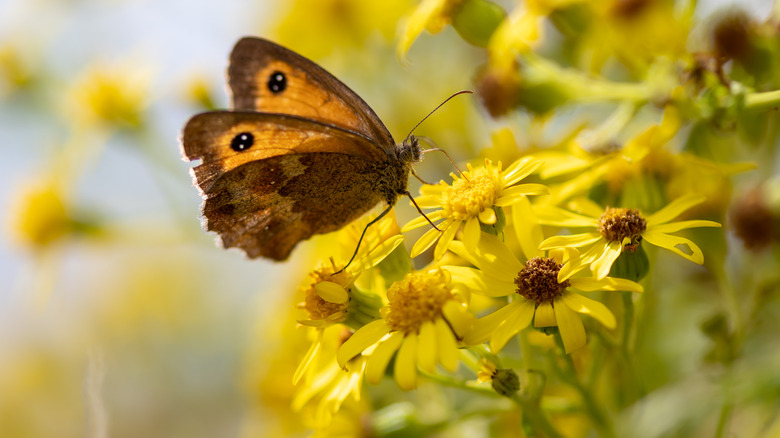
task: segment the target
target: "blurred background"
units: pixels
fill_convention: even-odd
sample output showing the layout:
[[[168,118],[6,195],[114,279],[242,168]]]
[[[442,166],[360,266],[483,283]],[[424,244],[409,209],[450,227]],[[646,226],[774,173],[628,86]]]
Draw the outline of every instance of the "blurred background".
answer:
[[[200,198],[180,157],[178,135],[189,117],[199,112],[228,106],[224,71],[232,45],[245,34],[270,38],[318,62],[360,94],[371,105],[399,142],[418,121],[453,92],[471,88],[476,66],[485,61],[483,52],[465,45],[451,27],[432,38],[424,33],[402,61],[396,53],[398,23],[418,4],[412,0],[378,2],[330,0],[192,2],[181,0],[0,0],[0,207],[4,217],[0,237],[0,419],[0,437],[260,436],[268,419],[251,408],[257,396],[257,379],[270,365],[265,352],[281,339],[269,327],[309,269],[321,239],[302,244],[287,264],[248,259],[238,250],[223,251],[215,243],[215,236],[201,231],[199,213]],[[431,137],[460,162],[491,145],[491,132],[509,125],[521,143],[527,118],[493,121],[471,96],[455,99],[422,125],[416,133]],[[769,14],[772,1],[735,2],[699,1],[696,14],[705,16],[729,3],[741,3],[757,20]],[[452,167],[443,157],[428,157],[417,172],[428,181],[445,177]],[[400,223],[417,214],[405,204],[399,210]]]

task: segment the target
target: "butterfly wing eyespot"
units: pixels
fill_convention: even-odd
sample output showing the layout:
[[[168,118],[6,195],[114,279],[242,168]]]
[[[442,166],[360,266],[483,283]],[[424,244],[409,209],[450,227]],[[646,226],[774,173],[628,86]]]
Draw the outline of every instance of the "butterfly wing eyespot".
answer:
[[[287,85],[287,81],[286,77],[283,72],[278,71],[274,71],[270,76],[268,80],[267,85],[268,89],[274,94],[278,94],[282,92],[286,89]]]
[[[233,150],[237,152],[245,151],[251,147],[254,143],[254,136],[249,132],[243,132],[236,135],[231,141],[230,145]]]
[[[395,142],[386,127],[366,102],[348,87],[317,64],[290,50],[262,38],[246,37],[238,41],[232,50],[228,71],[229,83],[233,96],[233,105],[236,110],[250,110],[299,116],[352,131],[371,140],[374,147],[388,151],[395,148]]]

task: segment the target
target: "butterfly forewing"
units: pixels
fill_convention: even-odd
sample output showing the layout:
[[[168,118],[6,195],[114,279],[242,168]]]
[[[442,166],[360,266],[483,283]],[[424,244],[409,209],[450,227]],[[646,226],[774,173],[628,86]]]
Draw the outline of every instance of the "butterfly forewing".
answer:
[[[225,111],[214,111],[194,116],[185,126],[182,138],[183,152],[187,161],[202,160],[202,164],[193,169],[198,187],[205,192],[215,178],[245,163],[280,155],[313,152],[335,152],[380,161],[386,160],[384,153],[371,146],[369,141],[350,132],[331,126],[292,116],[251,112]],[[238,151],[233,148],[233,143],[239,136],[247,134],[251,135],[252,145],[245,150]]]
[[[295,115],[351,130],[370,139],[378,147],[386,150],[396,147],[391,134],[373,111],[358,95],[328,72],[304,57],[267,40],[251,37],[244,37],[236,44],[231,54],[228,72],[229,82],[233,95],[233,104],[235,109]]]

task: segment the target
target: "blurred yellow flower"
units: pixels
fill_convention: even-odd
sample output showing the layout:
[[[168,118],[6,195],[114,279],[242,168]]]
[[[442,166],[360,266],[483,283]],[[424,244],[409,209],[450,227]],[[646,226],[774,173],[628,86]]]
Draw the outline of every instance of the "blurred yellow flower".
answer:
[[[562,183],[550,185],[551,195],[547,202],[558,205],[573,197],[587,192],[600,182],[606,182],[611,194],[620,193],[628,181],[645,178],[650,171],[668,172],[672,157],[661,148],[677,134],[681,124],[679,113],[674,107],[667,106],[662,123],[651,126],[627,142],[622,147],[616,146],[615,139],[617,132],[626,124],[633,113],[633,107],[629,105],[618,108],[604,124],[595,130],[582,132],[580,136],[567,144],[568,152],[544,151],[533,154],[533,157],[545,161],[539,173],[544,180],[565,177]]]
[[[411,4],[411,0],[377,1],[347,0],[296,0],[284,3],[283,17],[276,24],[276,33],[280,42],[294,48],[313,60],[328,55],[335,49],[342,47],[362,47],[373,38],[379,37],[389,41],[394,37],[398,21],[402,15],[406,13]]]
[[[75,111],[76,120],[92,125],[97,124],[113,128],[125,128],[138,129],[145,121],[145,112],[150,100],[150,86],[151,72],[146,68],[129,62],[121,65],[95,64],[87,68],[76,82],[72,94]]]
[[[692,207],[705,201],[704,196],[692,194],[677,199],[658,211],[646,217],[639,210],[626,208],[602,208],[595,204],[583,199],[578,205],[584,215],[575,214],[550,205],[537,206],[535,210],[542,224],[566,227],[583,227],[596,228],[592,232],[570,235],[550,237],[542,242],[539,247],[542,251],[558,248],[580,248],[584,251],[580,260],[567,262],[560,271],[560,279],[564,280],[588,265],[597,279],[603,279],[608,275],[613,264],[623,251],[635,252],[642,241],[667,249],[697,264],[702,264],[704,259],[701,249],[693,242],[684,238],[670,234],[684,229],[696,227],[721,227],[720,223],[704,220],[694,220],[670,222],[675,218]]]
[[[292,410],[299,412],[307,405],[313,405],[314,414],[309,416],[312,429],[321,429],[328,426],[331,422],[334,414],[340,411],[345,401],[350,400],[356,403],[361,401],[361,390],[366,362],[366,357],[362,355],[357,355],[346,363],[343,369],[339,365],[335,359],[337,350],[352,333],[344,326],[334,326],[324,330],[318,330],[315,335],[319,338],[312,344],[317,346],[316,351],[307,353],[305,375],[295,374],[294,383],[299,385],[292,403]]]
[[[65,198],[62,187],[53,180],[43,180],[23,190],[16,203],[11,210],[12,225],[14,233],[20,243],[36,248],[42,248],[52,243],[66,235],[72,230],[73,223],[69,215]]]
[[[474,169],[469,163],[468,170],[460,176],[452,174],[453,182],[450,186],[443,181],[435,185],[425,185],[421,187],[422,196],[415,199],[421,209],[439,209],[427,214],[427,219],[421,216],[407,223],[403,228],[404,232],[424,226],[430,222],[442,221],[437,225],[440,230],[432,229],[427,232],[416,242],[411,251],[411,257],[415,257],[429,248],[438,241],[434,253],[434,259],[440,259],[444,254],[449,243],[455,238],[457,231],[463,227],[463,240],[467,245],[476,246],[482,233],[481,225],[494,226],[503,218],[502,208],[513,204],[527,196],[547,193],[547,188],[540,184],[516,184],[540,167],[543,162],[530,159],[517,160],[504,171],[500,161],[496,166],[486,159],[484,167]]]
[[[445,26],[451,22],[453,10],[464,0],[423,0],[415,8],[409,17],[404,20],[397,48],[398,54],[400,58],[404,58],[415,39],[425,30],[434,33],[440,32]]]
[[[377,384],[383,379],[387,365],[397,351],[393,376],[401,389],[410,390],[417,386],[417,367],[428,373],[434,373],[438,364],[442,364],[448,371],[454,371],[457,365],[459,340],[468,329],[471,322],[471,315],[456,295],[448,273],[440,269],[409,274],[402,280],[391,285],[387,292],[388,304],[381,309],[382,319],[370,323],[357,330],[338,350],[337,361],[344,368],[348,362],[369,348],[374,348],[366,362],[366,378],[369,383]]]
[[[581,49],[579,59],[587,70],[596,74],[601,73],[606,63],[611,60],[616,60],[637,76],[644,75],[658,57],[664,57],[673,61],[685,57],[694,9],[691,3],[682,9],[672,0],[641,0],[637,1],[610,0],[588,2],[591,15],[590,25],[584,33],[577,36]]]

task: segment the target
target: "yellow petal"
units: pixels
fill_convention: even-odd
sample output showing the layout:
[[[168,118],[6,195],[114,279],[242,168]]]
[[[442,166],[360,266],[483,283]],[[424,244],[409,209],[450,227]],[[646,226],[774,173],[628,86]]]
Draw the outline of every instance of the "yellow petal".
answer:
[[[507,319],[508,315],[512,313],[521,303],[519,299],[502,307],[494,312],[475,321],[471,329],[465,335],[463,341],[466,345],[473,345],[480,344],[489,340],[497,327]]]
[[[428,321],[422,324],[420,328],[417,356],[420,369],[428,373],[433,373],[436,371],[437,359],[437,341],[436,330],[433,322]]]
[[[389,337],[377,345],[376,349],[369,356],[365,371],[366,381],[372,384],[379,384],[384,376],[387,366],[393,355],[399,348],[404,337],[400,331],[392,332]]]
[[[474,258],[477,262],[477,266],[491,277],[496,278],[507,278],[508,275],[513,280],[523,267],[511,251],[501,240],[494,236],[483,233],[478,244],[476,253]]]
[[[485,274],[484,272],[471,268],[456,266],[445,266],[443,268],[452,274],[452,279],[453,283],[461,284],[467,287],[471,292],[486,296],[495,297],[507,296],[515,293],[516,287],[510,276],[504,275],[504,281],[497,280]]]
[[[604,246],[602,255],[596,260],[592,262],[590,266],[595,278],[602,279],[608,275],[615,260],[619,257],[623,247],[620,242],[608,242]]]
[[[529,326],[533,318],[535,304],[529,300],[521,299],[518,300],[511,313],[507,315],[506,319],[496,328],[490,343],[491,351],[496,354],[502,350],[506,343],[521,330]]]
[[[598,227],[598,220],[597,218],[581,215],[550,205],[540,205],[535,207],[535,210],[539,219],[540,223],[550,225],[565,227]]]
[[[532,195],[545,195],[550,193],[548,187],[542,184],[529,183],[516,186],[510,187],[502,191],[501,196],[495,201],[495,205],[501,207],[508,206],[520,201],[522,199]]]
[[[419,238],[412,248],[410,255],[412,258],[416,257],[429,248],[433,245],[440,236],[441,232],[435,229],[430,229]]]
[[[435,323],[437,349],[439,362],[450,372],[454,372],[457,366],[459,353],[455,337],[447,323],[444,319],[438,319]]]
[[[512,228],[515,232],[518,241],[526,259],[530,259],[539,256],[543,256],[543,251],[537,249],[543,240],[543,233],[534,209],[527,197],[524,197],[514,204],[511,209],[511,219],[514,225]]]
[[[414,334],[410,334],[404,338],[395,360],[394,375],[396,381],[401,389],[407,391],[416,388],[417,374],[417,351],[418,337]]]
[[[497,220],[497,217],[494,209],[490,208],[487,208],[478,214],[478,221],[484,224],[491,225],[495,224]]]
[[[470,264],[476,266],[476,260],[474,256],[476,249],[474,248],[468,248],[460,241],[452,241],[448,246],[449,250],[461,257],[465,260]]]
[[[669,250],[693,262],[701,265],[704,261],[702,251],[695,243],[688,239],[677,236],[668,235],[668,234],[646,231],[643,235],[644,240],[649,243]],[[682,246],[688,249],[690,254],[681,250],[678,246]]]
[[[648,228],[649,227],[665,223],[670,221],[692,207],[705,201],[707,197],[697,194],[690,194],[681,197],[675,200],[660,210],[646,218]]]
[[[337,355],[337,359],[339,366],[343,368],[347,361],[364,351],[364,350],[378,341],[391,330],[385,321],[380,319],[369,323],[357,330],[338,350]]]
[[[331,303],[341,304],[345,303],[349,300],[349,296],[346,290],[340,285],[336,283],[328,281],[322,281],[315,284],[314,288],[318,296],[324,300]]]
[[[721,227],[721,224],[713,221],[703,220],[687,220],[689,221],[684,221],[662,224],[657,225],[647,228],[654,232],[667,233],[671,233],[679,231],[683,229],[698,227]]]
[[[570,292],[564,292],[560,298],[561,302],[577,313],[588,314],[603,324],[606,328],[613,329],[616,327],[616,319],[612,312],[603,304],[597,301],[590,299],[578,294]]]
[[[542,241],[538,248],[541,250],[547,250],[559,247],[582,247],[594,243],[603,238],[599,232],[592,232],[590,233],[586,233],[580,234],[552,236]]]
[[[511,186],[525,178],[545,163],[542,161],[534,160],[526,158],[526,159],[519,160],[511,165],[505,170],[503,178],[505,186]]]
[[[377,265],[393,252],[404,240],[404,236],[400,235],[396,235],[389,238],[374,248],[367,254],[359,258],[353,266],[355,266],[354,270],[350,269],[351,272],[359,273]]]
[[[534,322],[534,327],[547,327],[556,326],[557,324],[552,304],[548,303],[539,304],[535,311]]]
[[[472,313],[468,310],[466,306],[455,300],[450,300],[445,303],[442,309],[443,314],[456,336],[461,337],[466,333],[471,330],[475,319]]]
[[[405,233],[411,230],[419,228],[429,224],[429,220],[434,223],[440,219],[441,219],[441,210],[440,210],[429,213],[426,212],[427,220],[425,216],[419,216],[405,224],[401,231]]]
[[[594,277],[582,277],[570,279],[571,286],[579,290],[586,291],[616,291],[643,292],[643,288],[641,285],[630,280],[620,278],[608,277],[601,279],[597,279]]]
[[[438,27],[443,26],[443,24],[437,24],[442,20],[441,16],[448,2],[444,0],[424,0],[415,9],[406,21],[400,36],[397,48],[397,54],[400,59],[406,59],[406,54],[414,41],[426,28],[436,32]]]
[[[449,243],[453,240],[458,229],[458,225],[455,221],[440,233],[441,237],[437,243],[434,252],[434,260],[438,260],[443,257],[447,250]]]
[[[564,347],[567,354],[585,345],[587,339],[584,327],[579,316],[566,305],[562,301],[559,297],[555,302],[554,308],[560,334],[563,341]]]
[[[463,243],[469,251],[474,251],[478,244],[482,233],[480,227],[478,218],[471,218],[466,221],[463,232],[462,239]]]
[[[293,385],[296,385],[302,376],[304,372],[318,352],[322,343],[322,339],[324,331],[322,330],[318,330],[317,337],[308,350],[295,372],[293,378]]]

